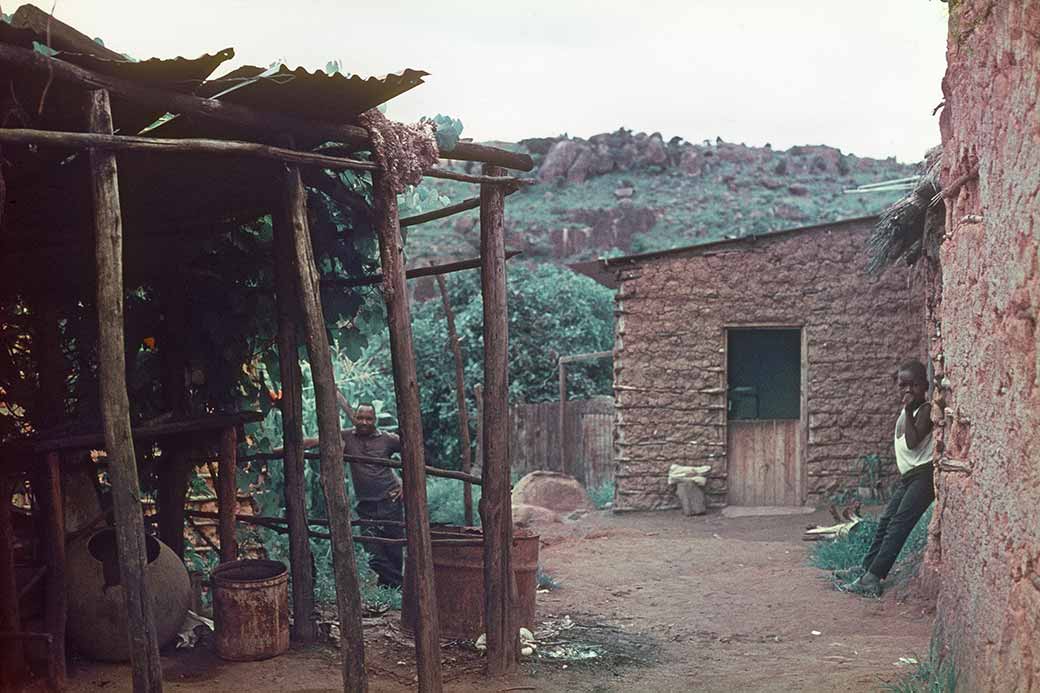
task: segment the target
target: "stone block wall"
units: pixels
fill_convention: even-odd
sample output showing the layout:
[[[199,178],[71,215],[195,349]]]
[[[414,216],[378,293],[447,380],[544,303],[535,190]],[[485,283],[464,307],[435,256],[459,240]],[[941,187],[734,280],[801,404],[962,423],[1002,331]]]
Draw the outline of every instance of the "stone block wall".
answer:
[[[618,281],[615,353],[616,445],[616,510],[678,508],[678,500],[666,480],[670,464],[711,464],[707,490],[711,506],[725,505],[727,493],[726,432],[726,328],[740,326],[802,326],[807,359],[806,426],[806,499],[810,504],[858,483],[861,455],[892,456],[892,433],[899,400],[891,378],[900,360],[925,357],[923,290],[906,267],[891,268],[877,281],[866,276],[866,241],[875,220],[864,219],[784,232],[771,237],[714,244],[690,250],[615,261]]]
[[[1040,301],[1040,2],[1027,0],[964,0],[950,3],[948,66],[943,85],[946,104],[940,120],[943,144],[942,183],[948,195],[945,236],[939,251],[941,272],[934,276],[931,353],[942,384],[932,409],[938,437],[937,501],[926,560],[927,574],[938,583],[937,632],[960,676],[958,691],[1040,691],[1040,333],[1037,329]]]

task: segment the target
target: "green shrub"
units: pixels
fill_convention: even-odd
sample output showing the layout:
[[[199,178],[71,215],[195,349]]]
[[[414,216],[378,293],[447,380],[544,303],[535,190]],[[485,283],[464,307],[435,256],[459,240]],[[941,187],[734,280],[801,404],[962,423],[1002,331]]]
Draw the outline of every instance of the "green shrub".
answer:
[[[430,522],[440,524],[463,525],[465,518],[463,496],[463,482],[452,479],[433,477],[427,477],[427,496]],[[477,509],[481,494],[481,487],[473,484],[472,488],[474,525],[480,526],[480,519]]]
[[[589,488],[587,491],[589,498],[597,509],[604,509],[611,506],[615,493],[615,485],[613,480],[604,483],[596,487]]]

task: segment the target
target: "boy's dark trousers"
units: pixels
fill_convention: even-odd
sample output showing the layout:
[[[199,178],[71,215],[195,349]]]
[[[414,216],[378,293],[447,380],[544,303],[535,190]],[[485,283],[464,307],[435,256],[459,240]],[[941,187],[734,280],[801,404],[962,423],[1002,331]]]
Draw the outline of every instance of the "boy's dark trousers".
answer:
[[[403,545],[365,544],[364,549],[371,555],[370,566],[378,575],[378,585],[401,588],[403,580]],[[358,503],[356,509],[359,517],[363,519],[378,520],[404,521],[403,505],[400,500],[393,501],[385,499],[380,501],[362,501]],[[405,534],[404,527],[400,525],[367,525],[361,528],[363,533],[370,536],[398,539],[404,538]]]
[[[930,464],[926,469],[914,470],[906,477],[900,479],[886,508],[880,519],[873,541],[862,565],[868,571],[881,579],[885,579],[889,573],[907,538],[917,522],[934,500],[933,469]]]

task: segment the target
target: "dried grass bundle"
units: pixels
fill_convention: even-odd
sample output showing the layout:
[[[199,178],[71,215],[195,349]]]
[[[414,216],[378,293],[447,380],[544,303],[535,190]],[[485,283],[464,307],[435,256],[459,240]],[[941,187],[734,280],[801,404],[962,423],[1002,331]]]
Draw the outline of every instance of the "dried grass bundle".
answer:
[[[867,243],[869,252],[868,271],[875,276],[881,274],[887,266],[902,259],[910,266],[921,256],[925,235],[924,231],[930,215],[945,213],[941,199],[933,205],[933,201],[940,192],[939,180],[941,159],[941,147],[936,147],[928,152],[924,164],[925,172],[912,192],[883,212]]]
[[[374,160],[383,167],[391,188],[397,194],[402,194],[408,185],[418,185],[425,170],[436,163],[439,154],[435,137],[435,126],[430,120],[411,125],[391,121],[382,113],[376,109],[372,109],[359,116],[359,121],[369,132],[373,147]]]

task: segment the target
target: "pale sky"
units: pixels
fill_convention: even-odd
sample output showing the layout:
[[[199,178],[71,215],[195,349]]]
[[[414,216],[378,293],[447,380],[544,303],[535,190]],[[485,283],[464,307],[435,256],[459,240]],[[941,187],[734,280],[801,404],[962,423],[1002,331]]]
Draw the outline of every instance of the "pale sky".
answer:
[[[938,117],[930,114],[942,98],[940,85],[945,67],[946,5],[936,0],[802,0],[795,2],[752,0],[599,0],[524,0],[518,3],[489,0],[297,0],[291,3],[277,0],[56,0],[55,16],[119,51],[140,58],[202,55],[233,46],[237,58],[216,73],[241,64],[268,65],[277,60],[314,70],[338,59],[346,71],[368,76],[414,68],[431,72],[425,84],[391,102],[388,115],[403,122],[442,112],[463,120],[467,138],[509,140],[566,133],[583,137],[622,127],[698,141],[720,136],[727,141],[784,148],[801,144],[827,144],[857,155],[916,161],[939,140]],[[18,4],[6,0],[2,8],[10,14]]]

